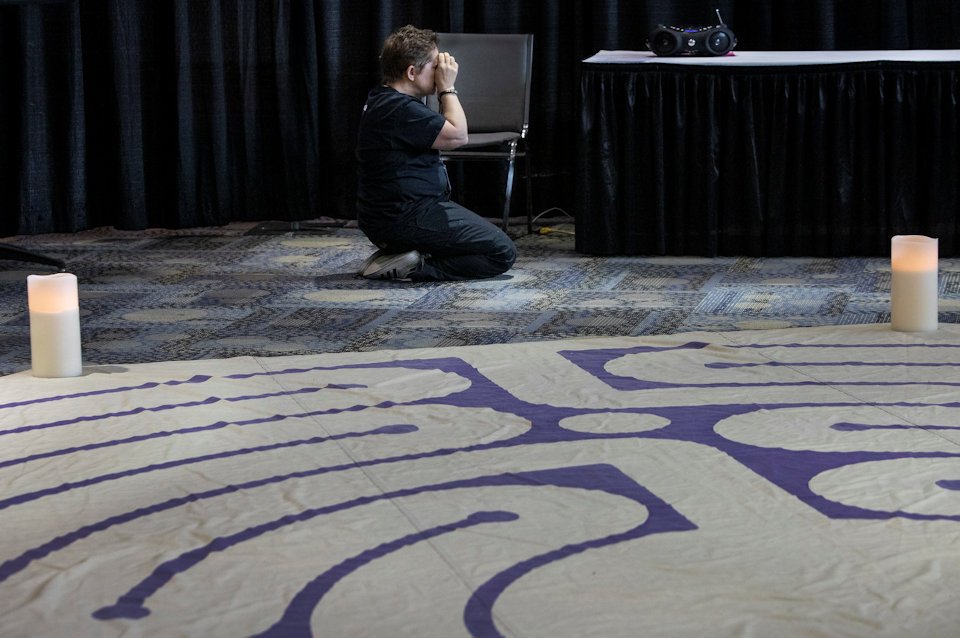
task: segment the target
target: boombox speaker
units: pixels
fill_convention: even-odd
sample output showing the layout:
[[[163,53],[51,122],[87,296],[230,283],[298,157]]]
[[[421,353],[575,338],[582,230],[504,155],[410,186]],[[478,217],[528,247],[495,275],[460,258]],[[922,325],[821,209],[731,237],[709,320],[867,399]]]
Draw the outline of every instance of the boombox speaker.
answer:
[[[729,53],[737,44],[736,36],[731,29],[724,24],[721,19],[720,24],[713,26],[693,26],[681,27],[660,25],[649,34],[647,45],[652,52],[659,56],[700,55],[720,56]]]

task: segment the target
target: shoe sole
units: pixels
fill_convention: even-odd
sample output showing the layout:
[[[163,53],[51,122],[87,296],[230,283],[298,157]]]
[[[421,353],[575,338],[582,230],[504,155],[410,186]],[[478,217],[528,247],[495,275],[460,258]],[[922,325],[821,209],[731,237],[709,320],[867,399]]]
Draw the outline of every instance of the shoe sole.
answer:
[[[406,279],[422,262],[422,258],[419,252],[415,251],[409,251],[409,252],[392,255],[377,269],[371,272],[363,273],[361,276],[368,279],[381,280],[389,280]]]

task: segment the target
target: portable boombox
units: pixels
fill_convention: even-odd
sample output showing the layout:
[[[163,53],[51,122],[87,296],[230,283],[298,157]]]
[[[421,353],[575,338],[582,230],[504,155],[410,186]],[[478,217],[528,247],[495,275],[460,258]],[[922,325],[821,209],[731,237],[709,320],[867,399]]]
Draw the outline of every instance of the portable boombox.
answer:
[[[720,24],[713,26],[690,26],[684,27],[660,25],[649,34],[647,45],[650,50],[658,56],[701,55],[719,56],[724,55],[731,51],[737,44],[736,36],[731,29],[724,24],[718,10],[717,13]]]

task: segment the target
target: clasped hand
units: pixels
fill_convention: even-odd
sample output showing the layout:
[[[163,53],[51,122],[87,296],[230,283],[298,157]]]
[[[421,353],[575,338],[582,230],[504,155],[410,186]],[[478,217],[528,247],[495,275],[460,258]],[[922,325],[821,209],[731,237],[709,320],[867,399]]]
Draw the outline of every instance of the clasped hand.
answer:
[[[435,83],[437,91],[440,92],[454,87],[459,67],[454,57],[449,52],[442,52],[438,54],[438,59],[435,74]]]

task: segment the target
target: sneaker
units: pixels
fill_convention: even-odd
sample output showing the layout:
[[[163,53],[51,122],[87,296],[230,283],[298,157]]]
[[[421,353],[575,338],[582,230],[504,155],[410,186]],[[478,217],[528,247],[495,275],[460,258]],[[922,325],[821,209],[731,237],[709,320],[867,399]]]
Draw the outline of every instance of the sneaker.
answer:
[[[368,279],[389,280],[397,280],[408,279],[412,273],[421,266],[423,259],[419,251],[414,250],[403,253],[395,254],[383,254],[375,255],[361,272],[361,276]]]
[[[385,254],[383,249],[378,249],[378,250],[365,259],[357,271],[357,275],[362,277],[367,268],[377,259]]]

